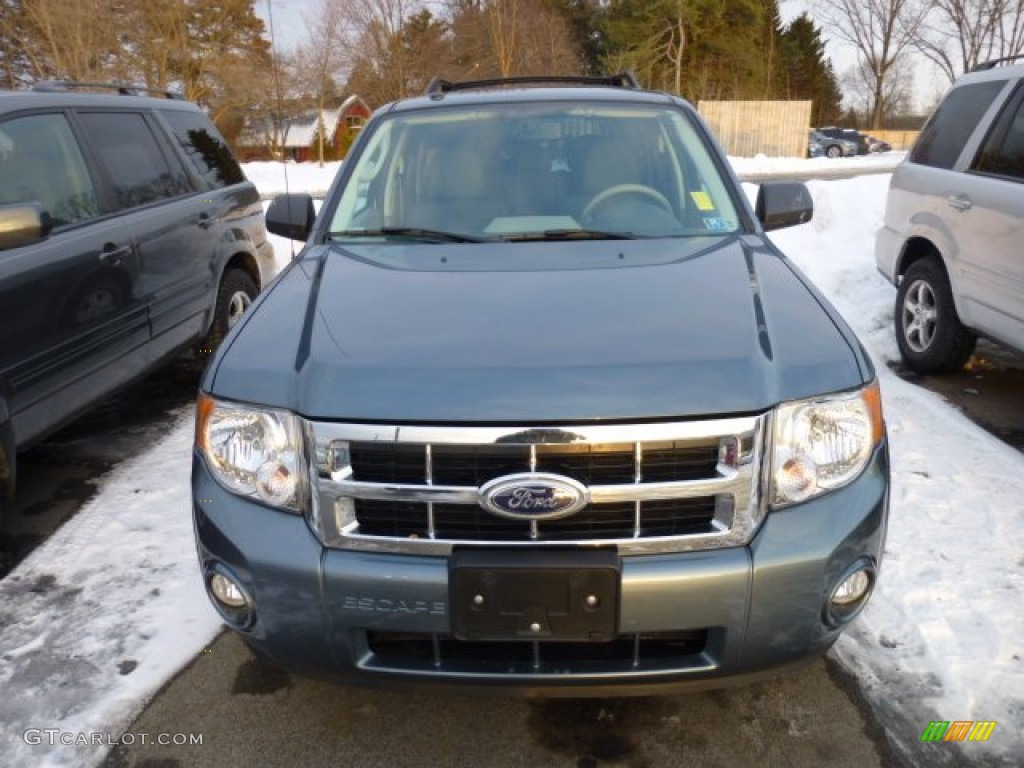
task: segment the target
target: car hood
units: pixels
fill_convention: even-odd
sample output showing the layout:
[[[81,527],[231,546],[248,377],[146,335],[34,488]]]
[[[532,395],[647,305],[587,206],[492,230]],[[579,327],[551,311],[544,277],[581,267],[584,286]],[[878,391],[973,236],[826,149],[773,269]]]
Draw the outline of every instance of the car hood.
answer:
[[[315,246],[287,270],[224,344],[203,384],[214,396],[292,409],[310,418],[386,422],[557,423],[676,418],[760,412],[782,401],[857,387],[872,376],[870,365],[849,329],[788,261],[759,237],[701,239],[445,245]]]

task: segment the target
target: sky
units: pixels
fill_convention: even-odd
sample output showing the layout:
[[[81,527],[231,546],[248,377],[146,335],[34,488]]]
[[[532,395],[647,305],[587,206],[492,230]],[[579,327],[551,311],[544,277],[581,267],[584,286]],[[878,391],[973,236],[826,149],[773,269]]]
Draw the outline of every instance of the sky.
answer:
[[[1024,456],[975,425],[940,397],[894,376],[886,365],[898,356],[892,329],[893,288],[875,270],[873,239],[882,219],[889,173],[877,173],[845,180],[808,182],[816,210],[811,223],[772,233],[771,237],[837,307],[864,342],[879,375],[892,455],[891,516],[878,590],[830,654],[856,677],[894,745],[923,765],[937,765],[951,745],[921,745],[919,737],[930,720],[988,720],[1000,723],[989,742],[967,745],[975,755],[1009,767],[1024,751],[1024,646],[1024,558]],[[99,765],[106,749],[101,746],[28,745],[22,735],[28,727],[119,734],[166,681],[204,649],[222,625],[203,593],[191,526],[189,484],[192,408],[186,406],[165,439],[104,477],[95,498],[0,583],[0,755],[3,768]],[[903,153],[881,155],[843,159],[731,159],[738,173],[862,167],[877,171],[894,168]],[[291,191],[324,190],[339,166],[289,165]],[[264,195],[283,191],[282,164],[252,162],[243,168]],[[291,260],[291,242],[273,237],[279,267]],[[757,187],[743,185],[751,197]]]

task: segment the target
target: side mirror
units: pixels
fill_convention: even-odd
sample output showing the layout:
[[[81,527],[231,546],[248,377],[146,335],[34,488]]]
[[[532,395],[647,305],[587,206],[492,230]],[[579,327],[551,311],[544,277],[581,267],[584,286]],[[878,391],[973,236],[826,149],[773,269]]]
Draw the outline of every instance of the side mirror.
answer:
[[[49,214],[38,203],[19,203],[15,204],[0,205],[0,250],[15,248],[30,245],[46,239],[52,230],[52,220]]]
[[[315,210],[312,198],[309,194],[296,194],[277,195],[268,208],[266,215],[266,225],[269,232],[293,240],[306,241],[311,231],[315,218]]]
[[[769,231],[806,223],[813,218],[813,201],[805,184],[801,182],[783,182],[765,182],[760,185],[756,201],[755,212],[765,231]]]

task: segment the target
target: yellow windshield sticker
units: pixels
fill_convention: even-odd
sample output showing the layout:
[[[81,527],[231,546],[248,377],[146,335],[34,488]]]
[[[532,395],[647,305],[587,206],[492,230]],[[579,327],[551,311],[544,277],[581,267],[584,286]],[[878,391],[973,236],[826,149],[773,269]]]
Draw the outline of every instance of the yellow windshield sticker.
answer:
[[[702,190],[690,192],[690,194],[699,211],[711,211],[715,210],[714,204],[706,191]]]

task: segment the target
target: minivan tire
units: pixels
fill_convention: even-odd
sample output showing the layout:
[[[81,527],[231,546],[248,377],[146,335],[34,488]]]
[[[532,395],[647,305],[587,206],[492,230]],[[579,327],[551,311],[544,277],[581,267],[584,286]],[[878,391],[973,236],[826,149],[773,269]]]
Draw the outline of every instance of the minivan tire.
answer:
[[[259,293],[259,289],[255,281],[244,269],[232,268],[224,272],[218,291],[213,320],[208,334],[205,339],[195,350],[195,355],[198,360],[204,362],[210,357],[230,330],[248,308]]]
[[[900,352],[905,364],[913,371],[924,374],[956,372],[961,369],[970,357],[976,345],[977,337],[962,324],[957,313],[948,276],[942,264],[933,257],[914,262],[906,272],[899,285],[894,312],[895,333]]]
[[[826,153],[827,157],[834,159],[842,156],[842,149],[837,145],[831,145],[827,148]]]

